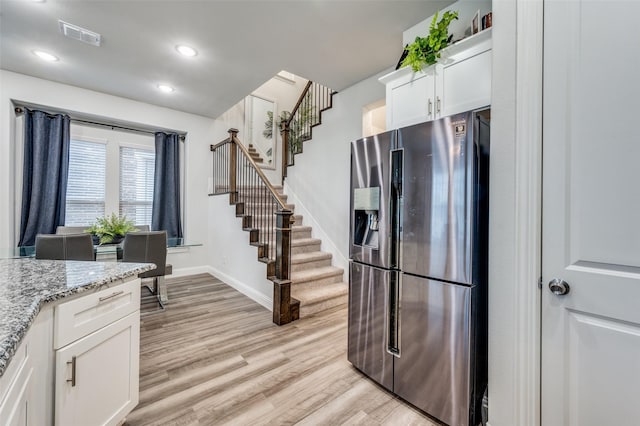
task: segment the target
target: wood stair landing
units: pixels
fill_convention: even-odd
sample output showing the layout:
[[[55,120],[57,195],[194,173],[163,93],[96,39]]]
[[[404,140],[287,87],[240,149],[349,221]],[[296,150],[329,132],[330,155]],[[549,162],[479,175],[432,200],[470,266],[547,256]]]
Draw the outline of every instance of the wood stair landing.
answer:
[[[332,266],[332,254],[321,251],[321,240],[312,237],[312,227],[304,224],[302,215],[295,215],[295,205],[287,202],[286,207],[294,212],[294,222],[291,228],[291,251],[292,255],[291,264],[291,297],[300,302],[299,310],[301,318],[340,306],[346,305],[348,301],[348,285],[343,280],[344,269]],[[259,224],[268,222],[261,220],[253,220],[252,214],[258,218],[265,210],[260,207],[265,202],[258,197],[257,199],[245,199],[239,216],[245,216],[246,230],[259,231],[259,228],[251,228],[251,223]],[[281,185],[274,187],[286,203],[286,196]]]

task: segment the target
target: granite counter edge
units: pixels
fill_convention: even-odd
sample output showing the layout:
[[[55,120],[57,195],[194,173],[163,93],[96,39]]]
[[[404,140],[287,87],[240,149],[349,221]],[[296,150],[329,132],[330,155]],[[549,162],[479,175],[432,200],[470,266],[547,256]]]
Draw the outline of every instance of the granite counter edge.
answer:
[[[12,359],[19,345],[30,328],[41,308],[44,304],[59,300],[73,295],[82,293],[103,285],[134,276],[150,270],[155,269],[155,265],[149,263],[148,265],[140,266],[128,271],[122,272],[95,280],[83,285],[52,293],[34,300],[26,312],[23,312],[25,318],[21,328],[15,333],[8,336],[8,338],[0,342],[0,378],[2,378]]]

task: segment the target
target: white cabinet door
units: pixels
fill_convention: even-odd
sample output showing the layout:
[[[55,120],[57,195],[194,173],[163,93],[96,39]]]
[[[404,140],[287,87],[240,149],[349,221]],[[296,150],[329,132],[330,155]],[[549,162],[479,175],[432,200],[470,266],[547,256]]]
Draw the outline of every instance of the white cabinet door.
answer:
[[[117,425],[138,404],[139,368],[139,311],[135,312],[61,349],[56,352],[55,423],[62,426]]]
[[[436,118],[444,117],[486,106],[491,105],[491,89],[492,55],[491,50],[487,50],[461,60],[456,61],[449,65],[437,65],[436,94]]]
[[[29,363],[24,365],[5,398],[0,405],[0,424],[3,426],[25,426],[36,423],[28,421],[29,402],[32,386],[33,369]]]
[[[636,132],[640,86],[634,58],[640,57],[640,33],[637,28],[640,1],[544,1],[543,223],[542,358],[541,424],[547,426],[637,426],[640,421],[637,408],[640,397],[640,207],[639,172],[640,146]],[[570,286],[568,294],[558,295],[551,292],[548,283],[553,279],[563,280]]]
[[[435,67],[431,67],[416,73],[408,74],[392,83],[387,85],[387,129],[392,129],[406,126],[434,119]]]
[[[52,403],[53,397],[52,352],[52,309],[45,306],[40,312],[15,352],[5,373],[0,379],[0,425],[4,426],[9,425],[50,425],[53,420],[53,410]]]

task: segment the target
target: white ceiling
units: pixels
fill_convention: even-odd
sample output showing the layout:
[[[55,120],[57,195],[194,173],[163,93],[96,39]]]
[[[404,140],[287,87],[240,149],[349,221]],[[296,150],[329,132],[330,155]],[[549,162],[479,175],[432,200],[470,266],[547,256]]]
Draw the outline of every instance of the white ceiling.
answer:
[[[319,0],[195,1],[130,1],[70,0],[62,1],[0,0],[0,68],[213,118],[217,117],[282,69],[324,84],[339,91],[378,72],[395,65],[401,52],[403,31],[450,4],[452,0],[323,1]],[[64,37],[58,27],[58,19],[101,33],[103,40],[102,47],[96,47]],[[177,54],[175,46],[181,43],[191,45],[200,52],[196,58],[186,58]],[[45,63],[31,52],[36,48],[58,55],[60,62]],[[166,95],[157,89],[158,83],[167,83],[177,90]]]

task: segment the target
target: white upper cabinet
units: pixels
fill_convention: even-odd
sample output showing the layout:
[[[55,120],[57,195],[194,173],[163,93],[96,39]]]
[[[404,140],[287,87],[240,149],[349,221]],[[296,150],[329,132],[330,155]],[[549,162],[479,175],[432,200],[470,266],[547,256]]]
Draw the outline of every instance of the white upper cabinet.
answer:
[[[435,119],[486,106],[491,105],[491,67],[492,63],[491,44],[491,30],[489,29],[461,41],[443,50],[441,60],[436,64],[415,72],[409,67],[405,67],[383,76],[379,80],[386,85],[387,123],[388,130]]]

